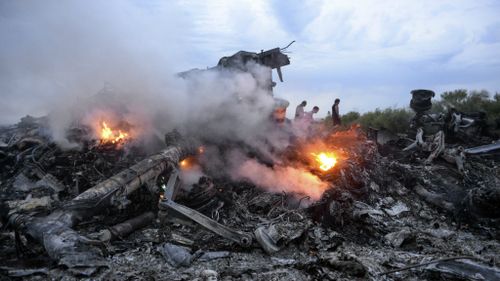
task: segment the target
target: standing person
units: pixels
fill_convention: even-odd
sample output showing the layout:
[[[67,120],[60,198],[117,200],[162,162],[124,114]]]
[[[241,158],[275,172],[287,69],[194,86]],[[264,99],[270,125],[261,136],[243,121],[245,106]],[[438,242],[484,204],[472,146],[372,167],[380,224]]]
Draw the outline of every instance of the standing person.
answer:
[[[307,102],[306,101],[302,101],[296,108],[295,116],[295,120],[302,119],[300,118],[304,117],[304,108],[307,104]]]
[[[315,123],[313,115],[317,113],[319,111],[319,107],[318,106],[314,106],[312,110],[313,111],[305,112],[304,115],[303,121],[304,127],[302,128],[304,128],[306,136],[312,136],[315,126],[312,125]]]
[[[336,126],[337,126],[341,125],[341,121],[339,111],[339,107],[340,99],[336,98],[334,103],[332,107],[332,119],[334,128]]]
[[[319,111],[319,107],[318,106],[314,106],[312,111],[311,111],[304,113],[304,120],[308,122],[309,124],[313,122],[314,120],[313,115],[317,113]]]
[[[307,138],[309,135],[311,128],[310,128],[314,121],[313,115],[317,113],[319,111],[319,107],[315,106],[312,111],[304,112],[302,116],[300,117],[295,119],[293,125],[294,135],[299,138]]]

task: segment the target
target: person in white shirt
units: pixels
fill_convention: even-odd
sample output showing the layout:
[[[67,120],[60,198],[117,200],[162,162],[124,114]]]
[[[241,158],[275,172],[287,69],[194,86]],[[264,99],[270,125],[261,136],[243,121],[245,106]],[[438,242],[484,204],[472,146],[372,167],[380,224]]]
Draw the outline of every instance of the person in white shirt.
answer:
[[[296,109],[295,116],[295,120],[302,119],[300,118],[304,117],[304,108],[307,104],[307,102],[306,101],[302,101],[302,103],[297,106]]]
[[[308,122],[310,123],[314,121],[313,115],[317,113],[319,111],[319,107],[318,106],[314,106],[312,111],[311,111],[304,113],[304,119]]]

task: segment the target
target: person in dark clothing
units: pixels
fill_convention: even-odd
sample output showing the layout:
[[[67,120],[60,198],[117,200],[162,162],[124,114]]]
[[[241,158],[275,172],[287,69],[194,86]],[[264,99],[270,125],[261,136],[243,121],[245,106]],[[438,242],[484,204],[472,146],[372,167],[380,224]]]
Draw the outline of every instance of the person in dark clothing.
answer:
[[[333,126],[337,126],[341,125],[341,121],[339,111],[339,107],[340,99],[336,98],[334,103],[332,107],[332,114]]]

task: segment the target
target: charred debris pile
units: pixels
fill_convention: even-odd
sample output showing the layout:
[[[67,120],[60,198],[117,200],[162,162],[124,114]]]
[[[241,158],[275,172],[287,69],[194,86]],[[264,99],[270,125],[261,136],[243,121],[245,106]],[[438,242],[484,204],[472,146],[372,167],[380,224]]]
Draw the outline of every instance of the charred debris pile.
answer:
[[[439,115],[427,114],[434,92],[426,90],[412,91],[411,107],[417,112],[407,136],[396,136],[384,131],[370,130],[366,133],[359,128],[327,130],[314,123],[307,137],[293,138],[289,146],[275,155],[273,161],[247,149],[247,154],[272,170],[287,171],[280,176],[289,176],[288,182],[306,179],[293,185],[302,185],[302,192],[279,187],[264,189],[258,182],[231,178],[203,165],[205,143],[174,131],[166,134],[163,147],[152,154],[135,145],[125,129],[118,130],[103,122],[98,137],[88,132],[92,128],[76,127],[67,133],[79,144],[78,149],[62,149],[47,136],[46,119],[26,116],[18,124],[0,128],[0,190],[2,222],[0,236],[0,276],[3,280],[20,279],[37,280],[49,278],[115,280],[373,280],[425,279],[434,280],[499,280],[499,223],[500,189],[499,146],[481,125],[481,115],[454,111]],[[250,56],[272,69],[288,64],[278,48],[274,52],[238,53],[240,57]],[[183,177],[196,162],[203,174],[196,182],[187,184]],[[225,143],[218,146],[220,152],[240,144]],[[232,57],[221,60],[220,64],[231,64]],[[277,124],[278,128],[291,126],[289,122]],[[306,173],[299,178],[293,173]]]

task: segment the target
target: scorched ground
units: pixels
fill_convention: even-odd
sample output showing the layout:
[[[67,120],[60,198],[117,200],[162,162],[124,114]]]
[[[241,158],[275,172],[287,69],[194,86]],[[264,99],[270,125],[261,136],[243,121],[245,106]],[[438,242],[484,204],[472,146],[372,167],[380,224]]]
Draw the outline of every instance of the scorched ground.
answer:
[[[500,251],[498,224],[498,194],[499,172],[497,156],[469,158],[466,165],[468,177],[461,175],[454,166],[444,161],[426,165],[417,160],[426,157],[415,153],[401,153],[404,143],[394,142],[382,145],[368,139],[359,128],[325,134],[304,143],[298,142],[281,155],[281,166],[305,169],[324,184],[317,200],[311,200],[318,192],[270,192],[246,181],[211,175],[200,159],[208,147],[188,144],[177,134],[170,134],[163,152],[150,161],[165,161],[164,169],[153,180],[143,176],[140,183],[134,184],[135,174],[149,171],[141,161],[153,156],[136,147],[100,140],[83,140],[81,150],[62,151],[43,135],[44,120],[26,117],[17,125],[1,128],[1,173],[2,223],[0,258],[2,278],[35,280],[84,278],[107,280],[207,280],[214,278],[225,280],[386,280],[418,279],[499,280],[497,264]],[[181,174],[195,161],[206,174],[187,189],[179,189],[174,197],[176,203],[194,210],[232,231],[226,237],[172,211],[158,206],[159,197],[169,196],[168,181],[173,169],[178,169]],[[33,218],[58,225],[54,229],[34,228],[52,234],[41,238],[32,232]],[[65,240],[63,249],[51,246],[49,237]],[[250,244],[229,239],[250,235]],[[126,188],[115,190],[116,181],[127,181]],[[66,219],[52,218],[57,212],[65,214]],[[96,186],[105,186],[108,192],[97,191]],[[179,147],[179,154],[171,154],[173,147]],[[89,190],[97,192],[98,198],[89,195]]]

